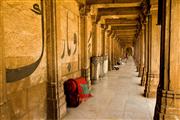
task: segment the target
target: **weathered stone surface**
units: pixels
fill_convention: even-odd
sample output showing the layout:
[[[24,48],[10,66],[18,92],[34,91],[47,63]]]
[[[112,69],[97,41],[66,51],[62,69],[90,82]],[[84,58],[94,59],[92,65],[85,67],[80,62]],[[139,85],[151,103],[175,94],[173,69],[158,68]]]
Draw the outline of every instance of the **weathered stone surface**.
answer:
[[[0,51],[0,55],[4,55],[5,58],[2,58],[7,62],[3,65],[4,67],[0,64],[0,68],[5,72],[5,68],[13,69],[31,64],[39,58],[41,54],[43,45],[42,44],[43,35],[42,30],[42,14],[40,15],[33,12],[33,5],[35,4],[39,5],[39,9],[42,10],[42,8],[40,0],[23,0],[25,1],[18,0],[14,1],[10,0],[3,0],[2,3],[4,4],[0,4],[1,12],[3,14],[3,18],[0,20],[3,20],[3,26],[0,25],[4,32],[1,32],[3,36],[3,43],[0,44],[5,47],[0,49],[4,51],[2,54]],[[29,117],[36,118],[39,116],[34,114],[30,115],[30,111],[36,111],[42,118],[46,118],[46,79],[47,81],[46,74],[46,52],[44,52],[44,55],[38,67],[33,74],[21,80],[9,83],[2,84],[2,82],[0,82],[3,86],[3,93],[6,97],[7,101],[4,101],[1,107],[2,111],[4,108],[4,111],[2,120],[7,119],[12,119],[27,120],[31,118]],[[41,106],[42,110],[38,109],[40,104]],[[3,74],[0,74],[1,78]],[[5,78],[2,79],[6,80]]]
[[[100,61],[100,57],[92,57],[91,60],[91,80],[92,84],[95,84],[99,82],[101,69]]]
[[[163,119],[166,120],[173,120],[180,119],[180,95],[179,97],[180,93],[179,94],[180,88],[180,83],[179,79],[180,71],[180,56],[179,52],[180,40],[180,30],[178,26],[180,25],[180,19],[179,15],[180,5],[180,1],[174,0],[168,0],[164,1],[161,2],[163,2],[162,7],[162,15],[161,38],[161,49],[160,54],[161,52],[160,62],[161,60],[160,69],[160,81],[158,86],[157,97],[155,112],[154,117],[155,120]]]
[[[157,9],[158,8],[152,7],[156,5],[152,5],[151,14],[151,21],[149,21],[150,23],[150,31],[148,32],[150,32],[149,36],[150,34],[149,51],[149,61],[148,68],[149,66],[148,72],[149,76],[148,74],[147,79],[145,87],[145,91],[144,95],[147,97],[154,97],[156,96],[156,92],[159,81],[159,74],[160,58],[160,30],[158,25],[157,27],[157,18],[158,16]]]

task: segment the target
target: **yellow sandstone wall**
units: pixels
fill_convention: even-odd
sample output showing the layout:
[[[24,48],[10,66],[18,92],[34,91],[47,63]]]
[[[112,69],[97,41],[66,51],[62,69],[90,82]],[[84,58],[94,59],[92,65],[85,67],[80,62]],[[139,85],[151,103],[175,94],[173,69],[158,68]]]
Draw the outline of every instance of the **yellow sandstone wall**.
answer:
[[[57,52],[58,72],[58,78],[60,82],[60,116],[61,118],[65,115],[66,111],[66,105],[63,87],[64,81],[68,80],[70,78],[76,78],[80,76],[81,76],[81,52],[80,29],[80,20],[79,7],[76,1],[74,0],[56,0],[56,17],[57,41]]]
[[[58,64],[61,64],[60,68],[61,68],[62,79],[65,80],[72,77],[76,77],[80,76],[80,67],[81,69],[80,57],[81,53],[80,52],[80,36],[79,12],[79,8],[77,2],[74,0],[69,1],[67,0],[57,0],[56,16],[57,18],[57,38]]]
[[[42,29],[42,14],[40,15],[34,12],[33,5],[37,4],[42,13],[42,9],[40,0],[1,0],[1,8],[2,15],[1,19],[3,22],[3,26],[4,32],[1,32],[1,36],[3,34],[4,40],[3,38],[3,43],[4,50],[0,54],[4,54],[4,58],[5,62],[3,65],[0,65],[0,69],[4,68],[9,69],[13,69],[32,64],[40,58],[42,51],[42,46],[43,48],[42,41],[43,36]],[[4,105],[0,106],[3,113],[0,118],[2,120],[7,119],[5,120],[11,119],[16,120],[16,119],[20,120],[37,119],[46,119],[46,83],[47,79],[46,66],[46,51],[44,47],[44,53],[40,63],[36,70],[29,76],[17,81],[9,82],[3,81],[5,82],[4,86],[6,91],[0,91],[4,92],[6,100]]]

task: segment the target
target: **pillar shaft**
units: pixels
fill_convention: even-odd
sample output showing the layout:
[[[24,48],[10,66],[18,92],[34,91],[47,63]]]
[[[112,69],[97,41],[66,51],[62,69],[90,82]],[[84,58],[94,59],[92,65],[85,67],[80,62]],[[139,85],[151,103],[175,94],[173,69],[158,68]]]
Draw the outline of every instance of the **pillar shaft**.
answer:
[[[98,25],[100,24],[97,24],[96,16],[93,15],[92,18],[92,32],[93,36],[92,41],[92,51],[91,66],[91,80],[92,84],[97,84],[95,83],[99,82],[99,79],[101,67],[100,60],[101,60],[99,56],[101,51],[99,47],[101,43],[97,37],[98,37],[97,34],[97,32],[100,32],[98,31],[99,29]]]
[[[145,31],[144,38],[144,52],[145,50],[144,55],[144,65],[143,74],[141,80],[141,85],[144,86],[145,86],[147,77],[147,71],[148,67],[147,69],[148,65],[148,30],[149,32],[148,27],[149,29],[148,25],[149,26],[148,22],[149,20],[147,16],[146,21],[147,22],[143,25],[145,26],[144,33]]]
[[[139,74],[139,75],[137,76],[142,77],[144,68],[144,53],[145,55],[144,50],[145,52],[144,47],[144,25],[143,25],[141,30],[140,37],[140,61]]]
[[[179,15],[180,7],[180,1],[178,0],[163,0],[161,5],[163,5],[162,7],[162,11],[161,42],[161,49],[160,54],[161,52],[160,63],[160,81],[158,86],[157,97],[154,118],[156,120],[176,120],[180,119],[180,76],[179,78],[180,72],[180,47],[179,49],[180,43],[180,19]]]
[[[97,42],[97,35],[96,37],[97,31],[97,25],[95,16],[92,16],[92,32],[93,36],[92,41],[92,56],[98,56],[98,50],[97,45],[98,47]]]
[[[46,27],[46,40],[47,48],[46,46],[47,52],[47,80],[48,78],[47,85],[47,114],[47,119],[55,120],[59,120],[61,115],[60,114],[60,101],[59,87],[58,87],[60,84],[57,77],[58,71],[57,66],[58,68],[57,59],[57,48],[56,50],[57,45],[56,34],[55,30],[56,22],[55,18],[56,14],[55,10],[56,8],[56,3],[51,0],[47,0],[46,2],[45,0],[46,16],[46,23],[45,21]]]
[[[90,67],[88,47],[88,41],[87,37],[88,39],[87,35],[88,37],[87,32],[87,20],[88,14],[87,16],[86,10],[83,10],[86,12],[82,13],[81,12],[80,21],[80,27],[81,43],[81,65],[82,69],[81,67],[82,76],[85,77],[87,82],[88,82],[89,88],[90,90],[91,88],[90,73],[90,68],[88,67]],[[83,8],[85,9],[87,8]]]
[[[149,65],[148,70],[147,81],[145,87],[144,95],[147,97],[155,97],[156,95],[157,88],[159,80],[159,72],[160,56],[160,32],[159,27],[155,24],[157,24],[157,18],[158,12],[157,14],[157,9],[153,10],[151,10],[151,14],[150,29],[151,29],[153,30],[150,30],[149,49]]]
[[[112,42],[111,47],[111,61],[112,59],[111,68],[114,64],[114,42],[115,38],[114,34],[113,34],[111,42]]]
[[[111,31],[109,31],[108,36],[108,70],[111,71],[112,69],[112,65],[111,67],[112,61],[112,39],[111,34],[112,36]]]
[[[103,23],[101,26],[101,37],[102,47],[101,45],[102,49],[102,54],[104,57],[105,53],[105,27],[104,29],[105,25]]]
[[[140,64],[140,36],[138,36],[137,41],[137,63],[136,64],[137,68],[137,72],[139,72]]]

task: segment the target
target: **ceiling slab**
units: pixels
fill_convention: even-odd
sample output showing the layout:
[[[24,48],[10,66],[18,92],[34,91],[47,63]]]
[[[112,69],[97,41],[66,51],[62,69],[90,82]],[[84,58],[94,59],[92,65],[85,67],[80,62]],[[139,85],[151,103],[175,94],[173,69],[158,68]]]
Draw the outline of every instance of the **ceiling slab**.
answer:
[[[117,3],[135,3],[143,1],[141,0],[86,0],[86,3],[89,4],[104,4]]]
[[[128,7],[124,8],[121,7],[117,8],[98,8],[98,14],[99,16],[112,15],[138,15],[140,12],[140,7]]]
[[[138,22],[136,18],[135,19],[121,18],[119,19],[105,19],[105,23],[111,25],[116,24],[114,25],[119,24],[138,24]]]
[[[137,28],[137,26],[127,26],[125,27],[121,26],[112,26],[111,29],[114,30],[136,30]]]

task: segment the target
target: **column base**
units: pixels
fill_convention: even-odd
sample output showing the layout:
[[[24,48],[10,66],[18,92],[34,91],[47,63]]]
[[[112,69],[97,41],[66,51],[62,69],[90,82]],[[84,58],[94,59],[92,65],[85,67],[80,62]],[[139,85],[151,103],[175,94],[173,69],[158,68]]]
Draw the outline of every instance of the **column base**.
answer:
[[[94,57],[92,57],[91,60],[91,76],[90,74],[91,78],[91,83],[94,84],[98,83],[98,82],[100,78],[100,74],[101,70],[99,69],[101,69],[100,62],[100,57],[96,56]]]
[[[144,66],[140,65],[139,70],[139,72],[138,77],[142,77],[144,68]]]
[[[150,98],[152,98],[156,96],[158,83],[159,83],[159,75],[157,74],[148,74],[147,76],[147,80],[145,85],[144,96]]]
[[[138,64],[136,67],[136,72],[140,72],[139,71],[140,68]]]
[[[104,56],[101,56],[100,59],[100,79],[101,79],[105,76],[104,71]]]
[[[180,118],[180,94],[178,91],[178,93],[173,91],[169,91],[163,90],[160,88],[158,88],[157,93],[156,107],[155,108],[154,120],[179,120]]]
[[[81,72],[82,75],[86,80],[87,81],[89,90],[91,90],[91,86],[90,73],[90,68],[86,68],[88,69],[82,69]]]
[[[141,76],[141,86],[145,86],[147,77],[147,73],[144,67],[142,78]]]
[[[112,71],[112,64],[111,60],[108,60],[108,71]]]
[[[106,75],[108,71],[108,56],[104,56],[104,57],[103,67],[104,65],[103,70],[104,68],[103,72],[104,70],[104,75]]]

